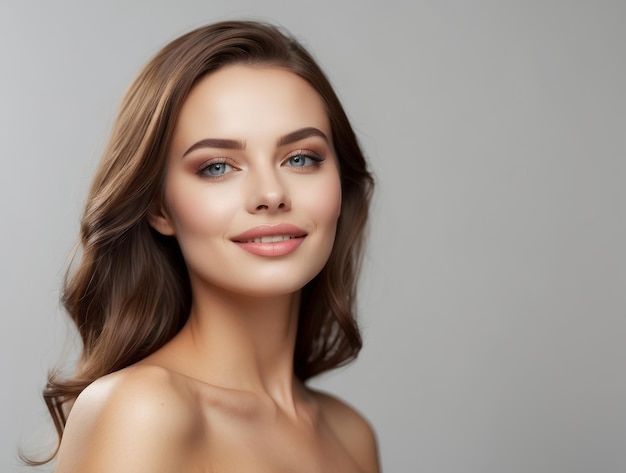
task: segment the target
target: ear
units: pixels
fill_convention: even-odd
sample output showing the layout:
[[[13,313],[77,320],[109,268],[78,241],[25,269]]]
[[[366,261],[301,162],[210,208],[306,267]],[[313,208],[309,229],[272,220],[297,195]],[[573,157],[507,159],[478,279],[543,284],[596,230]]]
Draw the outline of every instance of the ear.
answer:
[[[172,221],[167,211],[164,207],[162,203],[155,203],[150,209],[147,215],[148,221],[151,227],[164,236],[175,236],[175,229]]]

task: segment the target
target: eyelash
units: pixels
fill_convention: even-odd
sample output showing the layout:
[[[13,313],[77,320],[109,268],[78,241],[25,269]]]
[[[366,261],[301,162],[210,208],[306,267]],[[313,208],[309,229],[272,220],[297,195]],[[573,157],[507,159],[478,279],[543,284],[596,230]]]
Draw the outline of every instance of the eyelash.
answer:
[[[238,169],[236,166],[227,159],[217,158],[203,163],[196,172],[198,176],[211,179],[223,179],[226,174]],[[304,150],[300,150],[287,157],[282,164],[292,168],[304,168],[319,167],[321,163],[326,159],[313,152],[305,152]],[[229,166],[232,170],[224,170],[223,174],[215,175],[211,175],[206,172],[214,165],[220,165]],[[300,166],[288,166],[288,162],[294,158],[304,158],[305,163]],[[307,159],[313,162],[307,166],[306,162]]]
[[[307,158],[313,162],[313,163],[308,166],[304,164],[301,166],[288,166],[291,167],[318,167],[326,159],[313,152],[307,152],[300,150],[289,156],[287,158],[283,164],[288,164],[291,159],[296,158],[304,158],[306,163]]]
[[[237,169],[235,165],[231,163],[226,159],[215,159],[207,162],[203,163],[200,167],[196,172],[197,176],[213,179],[219,179],[224,178],[225,174],[227,174],[233,170]],[[211,175],[206,172],[214,165],[220,165],[229,166],[233,169],[230,171],[226,171],[219,175]]]

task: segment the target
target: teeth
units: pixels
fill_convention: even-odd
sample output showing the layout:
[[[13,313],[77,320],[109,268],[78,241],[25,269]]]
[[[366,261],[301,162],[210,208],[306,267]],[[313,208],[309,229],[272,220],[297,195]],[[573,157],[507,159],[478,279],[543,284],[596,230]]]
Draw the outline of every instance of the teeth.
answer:
[[[288,235],[276,235],[274,236],[267,236],[256,238],[252,241],[255,243],[269,243],[278,242],[291,239],[295,237]]]

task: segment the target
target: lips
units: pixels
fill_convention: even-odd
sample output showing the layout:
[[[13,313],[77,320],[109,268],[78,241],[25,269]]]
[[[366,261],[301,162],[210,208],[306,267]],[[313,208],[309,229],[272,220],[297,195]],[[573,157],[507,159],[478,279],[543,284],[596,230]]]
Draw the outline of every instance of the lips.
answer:
[[[263,225],[252,228],[230,239],[243,249],[253,254],[260,256],[284,256],[296,250],[304,240],[307,235],[305,231],[294,225],[284,224],[267,225]]]
[[[252,240],[248,241],[244,242],[246,243],[273,243],[291,239],[293,238],[297,238],[296,236],[288,235],[273,235],[275,236],[271,236],[257,237]]]
[[[282,223],[283,224],[263,225],[252,228],[232,238],[232,241],[240,243],[259,242],[268,243],[273,242],[274,238],[277,241],[282,241],[285,239],[300,238],[306,236],[306,232],[298,227],[294,225]]]

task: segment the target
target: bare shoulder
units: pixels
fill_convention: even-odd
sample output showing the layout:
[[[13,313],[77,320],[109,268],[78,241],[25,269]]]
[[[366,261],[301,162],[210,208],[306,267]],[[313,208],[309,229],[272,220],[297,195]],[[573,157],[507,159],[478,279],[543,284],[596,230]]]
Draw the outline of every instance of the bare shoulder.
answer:
[[[194,412],[194,404],[184,389],[177,385],[172,378],[172,374],[165,369],[153,366],[134,366],[100,378],[85,389],[77,399],[70,413],[61,444],[56,469],[56,473],[84,473],[112,471],[126,473],[150,471],[156,473],[185,471],[181,467],[190,457],[197,417]]]
[[[363,415],[343,401],[329,394],[318,391],[310,390],[318,404],[322,415],[335,434],[362,469],[368,473],[378,473],[380,469],[376,436],[374,430]]]

